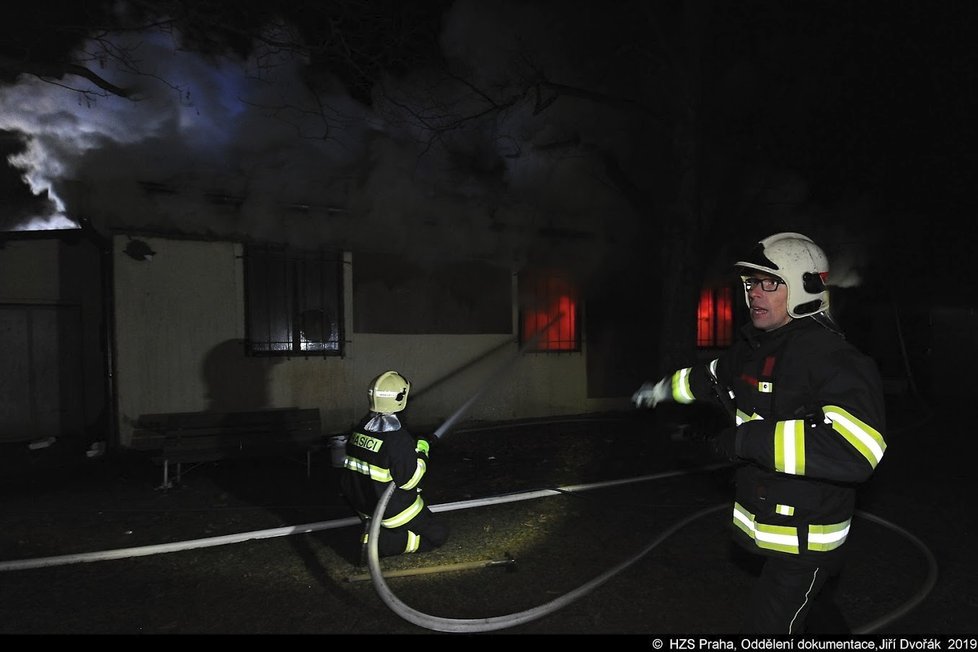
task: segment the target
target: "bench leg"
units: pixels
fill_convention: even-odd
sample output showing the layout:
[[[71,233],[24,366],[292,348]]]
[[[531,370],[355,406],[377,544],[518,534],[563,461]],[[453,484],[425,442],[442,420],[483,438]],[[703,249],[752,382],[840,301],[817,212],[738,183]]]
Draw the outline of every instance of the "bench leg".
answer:
[[[173,481],[171,483],[169,469],[170,469],[169,460],[165,458],[163,460],[163,482],[160,489],[167,490],[173,487]],[[176,483],[179,484],[181,480],[181,463],[177,462],[176,465]]]
[[[307,472],[307,480],[311,478],[311,450],[306,450]]]

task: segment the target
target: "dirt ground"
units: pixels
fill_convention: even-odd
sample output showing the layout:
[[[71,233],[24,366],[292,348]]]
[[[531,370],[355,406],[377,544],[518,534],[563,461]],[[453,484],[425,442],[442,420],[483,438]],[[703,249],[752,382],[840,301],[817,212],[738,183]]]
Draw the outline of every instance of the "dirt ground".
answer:
[[[3,449],[0,520],[0,634],[416,634],[496,632],[502,634],[704,634],[737,632],[740,606],[751,584],[751,573],[731,552],[728,529],[731,469],[711,458],[699,436],[710,427],[709,419],[659,410],[507,424],[468,424],[435,442],[425,496],[453,531],[447,545],[434,552],[380,560],[384,573],[404,573],[375,582],[363,562],[351,513],[339,495],[328,449],[315,454],[309,478],[303,460],[271,458],[205,464],[186,473],[180,486],[163,490],[161,470],[145,458],[110,453],[97,459],[55,450]],[[973,553],[976,515],[968,500],[971,474],[962,429],[904,402],[893,402],[887,456],[860,496],[860,514],[850,536],[851,555],[838,599],[857,632],[943,635],[978,632],[978,594]],[[119,550],[118,558],[84,558]]]

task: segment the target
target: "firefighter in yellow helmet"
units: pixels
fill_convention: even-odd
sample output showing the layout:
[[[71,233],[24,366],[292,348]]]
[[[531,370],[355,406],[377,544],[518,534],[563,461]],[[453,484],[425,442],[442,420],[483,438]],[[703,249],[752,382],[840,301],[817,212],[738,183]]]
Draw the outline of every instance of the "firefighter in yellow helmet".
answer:
[[[397,414],[406,408],[411,383],[395,370],[383,372],[372,380],[368,389],[369,412],[348,437],[340,487],[345,498],[357,512],[364,525],[363,544],[367,542],[368,524],[381,497],[393,481],[397,487],[387,504],[377,545],[379,556],[383,557],[429,550],[439,547],[447,540],[448,529],[427,507],[423,498],[421,484],[428,468],[429,442],[423,438],[416,438],[402,424]]]
[[[846,340],[829,313],[828,260],[822,249],[802,233],[784,232],[759,241],[751,254],[734,264],[741,277],[750,319],[736,342],[717,357],[673,372],[656,383],[645,383],[632,397],[637,407],[654,407],[665,400],[678,403],[709,402],[726,407],[735,425],[725,428],[712,441],[716,454],[737,464],[731,526],[734,539],[759,564],[759,577],[745,606],[744,631],[765,634],[847,633],[849,626],[831,596],[847,551],[846,540],[853,522],[857,486],[870,478],[886,451],[883,390],[876,363]]]

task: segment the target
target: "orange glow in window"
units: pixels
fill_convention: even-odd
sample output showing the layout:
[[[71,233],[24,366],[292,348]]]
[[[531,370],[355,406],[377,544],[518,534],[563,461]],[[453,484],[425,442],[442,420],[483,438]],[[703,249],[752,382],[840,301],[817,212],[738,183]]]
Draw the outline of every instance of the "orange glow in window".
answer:
[[[538,350],[556,351],[561,350],[576,350],[576,302],[569,296],[560,296],[545,309],[528,310],[525,312],[522,337],[524,342],[528,342],[539,334],[532,348]]]
[[[732,294],[729,286],[719,288],[704,288],[701,293],[697,311],[697,346],[702,348],[719,347],[725,347],[732,344],[733,336],[733,310],[731,298]]]
[[[714,311],[715,306],[712,290],[704,288],[701,292],[697,313],[697,346],[711,346],[713,343]]]
[[[733,318],[732,295],[730,287],[724,287],[717,290],[717,315],[716,346],[730,346],[733,341]]]

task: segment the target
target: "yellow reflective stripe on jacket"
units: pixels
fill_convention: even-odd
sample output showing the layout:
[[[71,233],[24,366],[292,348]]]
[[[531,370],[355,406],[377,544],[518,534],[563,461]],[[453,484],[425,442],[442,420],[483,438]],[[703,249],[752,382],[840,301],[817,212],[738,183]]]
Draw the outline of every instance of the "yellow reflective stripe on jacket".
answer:
[[[424,502],[419,493],[414,502],[407,508],[398,514],[387,518],[382,521],[382,526],[388,528],[395,528],[405,525],[421,512],[424,507]]]
[[[415,472],[409,480],[409,481],[400,487],[402,489],[409,490],[415,488],[420,482],[426,471],[426,464],[424,460],[420,458],[418,458]]]
[[[735,501],[733,514],[734,524],[752,539],[757,547],[792,554],[798,554],[799,546],[797,528],[789,526],[775,526],[756,522],[755,516]]]
[[[776,526],[755,522],[755,542],[758,547],[787,553],[796,554],[799,552],[799,544],[797,528],[789,526]]]
[[[850,529],[851,518],[841,523],[826,525],[809,525],[808,538],[808,549],[816,551],[828,551],[837,548],[843,544],[846,539]]]
[[[364,461],[354,457],[347,455],[344,460],[344,468],[369,476],[373,480],[381,482],[391,482],[392,478],[389,469],[373,466]]]
[[[749,421],[758,420],[763,420],[763,417],[757,414],[756,412],[750,415],[743,411],[738,408],[736,412],[735,422],[738,426]]]
[[[840,407],[828,405],[822,408],[825,418],[832,423],[833,429],[838,432],[867,459],[873,469],[875,469],[882,457],[886,449],[886,444],[882,436],[879,432]]]
[[[774,464],[777,471],[795,475],[805,475],[804,420],[786,420],[777,422],[775,426],[774,447]]]
[[[689,384],[689,376],[692,368],[685,368],[679,370],[673,374],[672,381],[672,392],[673,398],[677,403],[686,404],[691,403],[695,400]]]
[[[733,507],[733,521],[736,526],[754,541],[759,548],[794,554],[799,554],[799,540],[796,527],[771,525],[757,522],[754,515],[736,501]],[[808,535],[807,550],[819,552],[829,551],[841,546],[846,540],[851,524],[851,518],[841,523],[823,525],[813,524],[808,525]]]
[[[716,358],[708,363],[708,371],[714,380],[718,380],[716,371],[718,364],[719,358]]]

